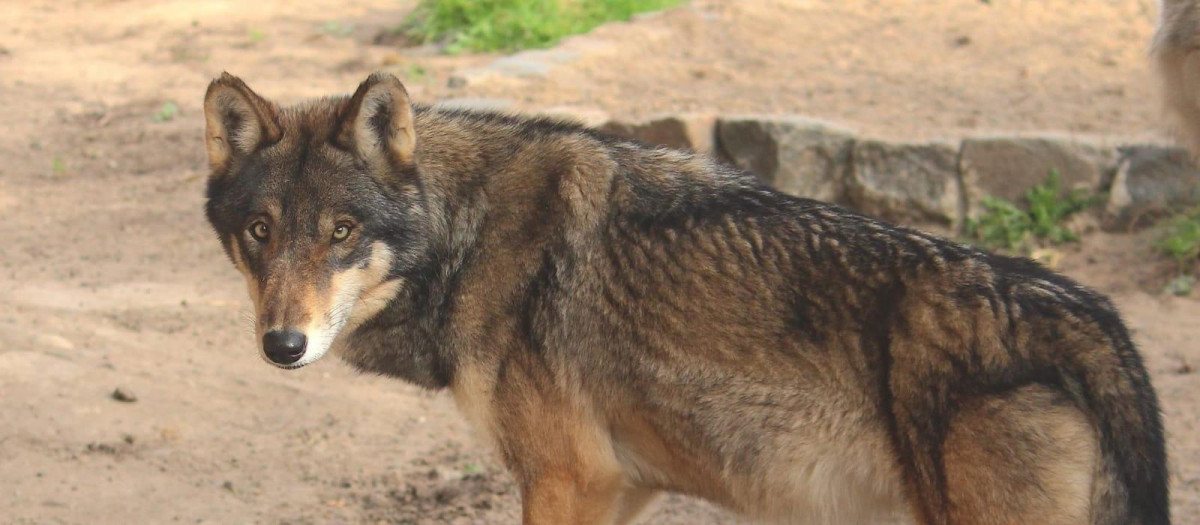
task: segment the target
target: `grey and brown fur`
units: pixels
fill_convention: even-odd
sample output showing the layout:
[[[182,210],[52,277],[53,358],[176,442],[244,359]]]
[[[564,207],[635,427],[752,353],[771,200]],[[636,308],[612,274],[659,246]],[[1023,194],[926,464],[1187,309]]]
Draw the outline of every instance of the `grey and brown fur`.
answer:
[[[228,254],[247,279],[262,330],[303,329],[314,339],[359,369],[450,392],[466,417],[497,451],[518,482],[527,524],[629,523],[657,492],[673,491],[698,496],[763,521],[848,524],[896,514],[920,524],[1168,524],[1167,465],[1156,395],[1122,321],[1108,299],[1028,260],[998,256],[765,187],[752,176],[696,155],[647,146],[552,121],[412,105],[398,79],[377,73],[353,94],[281,109],[227,74],[212,83],[206,98],[211,175],[206,212]],[[335,223],[352,226],[349,237],[333,242]],[[259,221],[271,233],[257,241],[247,229]]]
[[[1167,113],[1175,125],[1175,129],[1185,146],[1189,148],[1194,157],[1200,155],[1200,52],[1200,6],[1200,0],[1161,0],[1159,18],[1151,46],[1151,52],[1161,86],[1161,97]]]

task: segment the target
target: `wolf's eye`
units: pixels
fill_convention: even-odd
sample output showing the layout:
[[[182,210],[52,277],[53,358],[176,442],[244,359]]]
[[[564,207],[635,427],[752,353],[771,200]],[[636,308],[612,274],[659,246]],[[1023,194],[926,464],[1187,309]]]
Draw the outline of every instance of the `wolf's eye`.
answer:
[[[269,236],[269,229],[265,222],[257,221],[252,224],[248,230],[253,238],[261,242],[266,241]]]
[[[350,234],[352,227],[349,223],[338,223],[333,230],[332,237],[333,242],[339,242],[345,240]]]

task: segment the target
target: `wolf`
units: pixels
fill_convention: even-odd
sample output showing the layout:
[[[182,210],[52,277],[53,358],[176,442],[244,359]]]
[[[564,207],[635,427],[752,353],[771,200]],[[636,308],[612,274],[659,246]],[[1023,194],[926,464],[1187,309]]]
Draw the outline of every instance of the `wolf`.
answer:
[[[377,72],[352,93],[281,108],[227,73],[212,82],[205,96],[206,146],[211,167],[205,213],[233,265],[244,275],[255,310],[262,357],[275,366],[294,370],[332,353],[358,369],[449,392],[465,417],[510,470],[519,488],[525,524],[629,524],[658,493],[677,492],[702,498],[761,521],[842,524],[897,518],[920,524],[1168,524],[1169,518],[1166,458],[1157,397],[1128,333],[1110,300],[1029,260],[995,255],[829,204],[782,194],[746,173],[699,155],[636,143],[565,122],[414,104],[397,77]]]
[[[1176,133],[1195,158],[1200,155],[1200,52],[1200,0],[1162,0],[1155,32],[1151,41],[1150,52],[1159,82],[1164,109],[1174,124]]]

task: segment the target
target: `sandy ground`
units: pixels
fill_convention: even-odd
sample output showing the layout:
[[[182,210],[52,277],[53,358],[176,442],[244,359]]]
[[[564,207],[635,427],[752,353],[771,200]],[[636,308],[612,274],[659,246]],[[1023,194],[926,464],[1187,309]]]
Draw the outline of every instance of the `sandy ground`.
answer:
[[[447,398],[381,378],[359,376],[332,360],[292,373],[259,362],[245,315],[248,303],[241,279],[225,260],[202,218],[201,96],[208,80],[224,69],[242,75],[261,93],[285,102],[350,90],[372,70],[387,68],[405,77],[415,98],[498,97],[530,107],[572,105],[632,118],[670,110],[803,113],[844,123],[881,136],[929,136],[1007,130],[1155,137],[1161,134],[1143,56],[1153,17],[1150,1],[963,1],[710,2],[596,30],[582,56],[542,77],[446,88],[452,71],[487,64],[491,56],[444,57],[427,50],[374,44],[377,35],[396,24],[412,4],[390,0],[256,1],[55,1],[7,2],[0,26],[0,300],[0,523],[509,523],[517,520],[518,501],[508,478],[473,438]],[[1148,251],[1151,235],[1092,234],[1065,255],[1063,271],[1112,295],[1133,327],[1162,397],[1170,439],[1175,512],[1182,524],[1200,520],[1200,322],[1200,302],[1159,294],[1165,269]],[[645,523],[734,523],[725,513],[678,496],[661,503]],[[178,115],[160,122],[153,118],[166,101],[178,105]],[[113,400],[116,387],[136,395],[135,403]]]

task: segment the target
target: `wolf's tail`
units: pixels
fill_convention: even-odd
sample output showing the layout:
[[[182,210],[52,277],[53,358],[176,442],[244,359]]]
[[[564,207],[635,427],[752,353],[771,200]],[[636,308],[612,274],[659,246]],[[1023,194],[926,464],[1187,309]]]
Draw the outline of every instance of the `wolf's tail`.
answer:
[[[1105,307],[1097,320],[1107,336],[1104,349],[1067,356],[1058,356],[1059,365],[1076,383],[1071,389],[1077,399],[1092,412],[1099,435],[1101,462],[1092,497],[1092,520],[1095,525],[1166,525],[1170,523],[1167,463],[1161,417],[1157,399],[1147,373],[1124,325],[1115,310]]]

